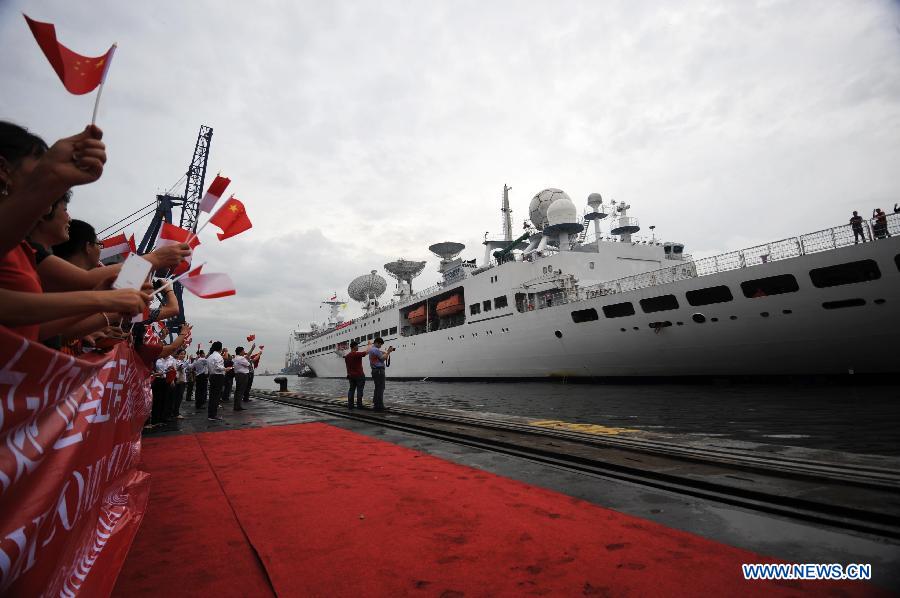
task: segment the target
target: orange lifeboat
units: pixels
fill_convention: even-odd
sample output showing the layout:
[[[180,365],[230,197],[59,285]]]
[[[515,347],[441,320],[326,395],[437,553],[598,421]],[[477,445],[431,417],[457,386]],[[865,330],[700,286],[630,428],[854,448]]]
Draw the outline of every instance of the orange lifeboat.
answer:
[[[426,309],[424,305],[416,309],[408,312],[407,317],[408,322],[413,325],[418,325],[426,322]]]
[[[437,303],[436,310],[439,317],[447,317],[464,311],[465,305],[462,296],[457,294],[450,297]]]

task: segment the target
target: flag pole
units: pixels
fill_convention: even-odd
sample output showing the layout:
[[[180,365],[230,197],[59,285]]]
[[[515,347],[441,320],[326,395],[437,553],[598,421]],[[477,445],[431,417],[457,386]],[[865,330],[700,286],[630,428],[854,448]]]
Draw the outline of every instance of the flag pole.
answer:
[[[97,117],[100,99],[111,62],[117,48],[117,43],[114,43],[111,47],[109,53],[108,51],[106,62],[104,66],[104,70],[95,100],[92,117],[91,126],[95,125]]]

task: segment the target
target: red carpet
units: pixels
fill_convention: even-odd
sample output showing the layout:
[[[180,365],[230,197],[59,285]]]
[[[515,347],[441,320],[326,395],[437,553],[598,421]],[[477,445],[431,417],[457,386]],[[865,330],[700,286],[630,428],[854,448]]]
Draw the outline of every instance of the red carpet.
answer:
[[[245,530],[261,558],[279,596],[389,596],[418,594],[449,597],[467,595],[719,595],[854,595],[871,594],[875,587],[855,582],[744,582],[739,565],[770,559],[539,488],[440,460],[417,452],[323,424],[299,424],[158,440],[146,443],[146,464],[152,474],[151,507],[116,589],[123,595],[144,591],[230,595],[263,595],[269,590],[197,445],[198,438]],[[210,558],[195,563],[197,552]]]
[[[151,473],[149,507],[116,584],[114,596],[158,596],[164,598],[191,595],[226,596],[273,596],[272,592],[262,568],[243,534],[195,436],[178,436],[166,438],[143,439],[143,467]]]

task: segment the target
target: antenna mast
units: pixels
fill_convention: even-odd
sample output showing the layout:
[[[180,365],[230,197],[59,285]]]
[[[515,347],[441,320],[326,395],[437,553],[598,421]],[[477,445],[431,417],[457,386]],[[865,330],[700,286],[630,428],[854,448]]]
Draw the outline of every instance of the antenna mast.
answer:
[[[501,211],[503,215],[502,220],[503,231],[504,237],[504,241],[508,242],[512,242],[512,230],[511,213],[512,211],[509,206],[509,192],[512,188],[505,184],[504,183],[503,197]]]

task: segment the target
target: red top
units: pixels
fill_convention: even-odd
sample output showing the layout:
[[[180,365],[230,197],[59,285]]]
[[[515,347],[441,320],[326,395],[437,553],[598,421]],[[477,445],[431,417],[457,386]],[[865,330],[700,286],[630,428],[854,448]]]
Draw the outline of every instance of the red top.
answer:
[[[21,292],[44,293],[36,267],[35,251],[27,242],[23,241],[15,248],[0,257],[0,288]],[[12,328],[10,329],[33,341],[38,341],[40,324],[34,324]]]
[[[362,365],[362,359],[368,354],[364,351],[351,351],[344,357],[348,378],[365,377]]]

